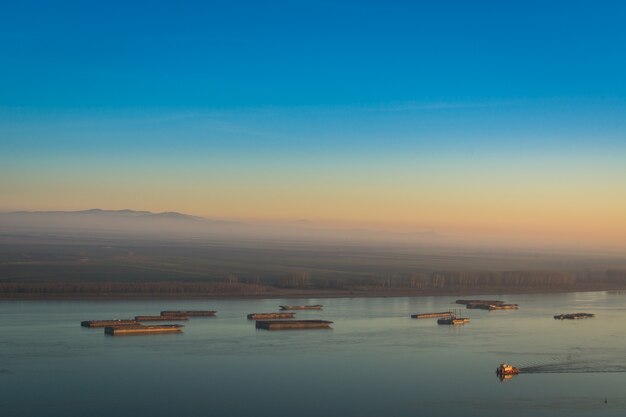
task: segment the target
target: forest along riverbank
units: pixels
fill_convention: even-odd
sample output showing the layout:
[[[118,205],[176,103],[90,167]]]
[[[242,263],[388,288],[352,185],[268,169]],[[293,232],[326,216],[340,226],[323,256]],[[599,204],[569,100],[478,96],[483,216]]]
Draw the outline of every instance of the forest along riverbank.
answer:
[[[622,283],[588,282],[556,286],[502,286],[498,287],[486,286],[454,286],[439,288],[390,288],[372,287],[348,290],[320,289],[294,289],[246,285],[216,285],[204,283],[193,285],[184,283],[160,283],[125,283],[121,284],[89,283],[52,284],[48,283],[0,283],[0,300],[77,300],[88,299],[93,300],[156,299],[253,299],[276,298],[338,298],[349,297],[353,298],[431,296],[458,296],[512,294],[550,294],[593,291],[626,291],[626,280]]]

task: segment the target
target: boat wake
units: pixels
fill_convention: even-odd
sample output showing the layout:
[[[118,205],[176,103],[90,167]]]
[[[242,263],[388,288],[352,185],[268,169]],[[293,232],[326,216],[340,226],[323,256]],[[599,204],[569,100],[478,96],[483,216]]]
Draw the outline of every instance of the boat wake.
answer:
[[[563,362],[559,363],[542,364],[520,367],[520,373],[529,374],[552,373],[622,373],[626,372],[626,365],[620,364],[611,364],[592,362]]]

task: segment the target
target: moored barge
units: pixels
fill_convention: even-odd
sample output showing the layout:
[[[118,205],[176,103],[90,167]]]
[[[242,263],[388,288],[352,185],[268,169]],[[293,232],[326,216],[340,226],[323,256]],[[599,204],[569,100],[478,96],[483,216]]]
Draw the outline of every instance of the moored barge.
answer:
[[[455,301],[457,302],[455,303],[464,305],[473,304],[482,304],[493,305],[504,304],[504,301],[500,300],[492,300],[470,299],[459,299]]]
[[[279,319],[287,319],[294,318],[295,313],[291,312],[279,312],[275,313],[252,313],[247,315],[247,320],[258,320]]]
[[[493,310],[509,310],[518,309],[518,304],[507,304],[503,303],[499,304],[477,303],[469,303],[465,305],[467,309],[480,309],[492,311]]]
[[[450,311],[446,311],[448,312],[444,312],[424,313],[411,315],[411,318],[417,319],[436,318],[445,317],[449,317],[453,315],[454,314]]]
[[[569,319],[570,320],[579,319],[590,318],[595,317],[595,314],[587,313],[571,313],[569,314],[562,314],[556,315],[555,314],[554,319],[561,320]]]
[[[330,324],[334,322],[323,320],[260,320],[256,322],[255,326],[257,329],[274,330],[282,330],[305,329],[313,329],[330,328]]]
[[[279,310],[321,310],[323,307],[323,305],[305,305],[295,306],[285,305],[281,305]]]
[[[138,335],[150,335],[159,334],[182,333],[182,325],[173,324],[171,325],[161,325],[147,326],[143,325],[127,326],[108,326],[104,328],[104,334],[115,336]]]
[[[139,322],[152,321],[184,321],[189,320],[187,316],[180,315],[166,316],[161,315],[157,316],[152,316],[146,315],[144,316],[135,316],[135,320]]]
[[[437,324],[442,325],[463,325],[470,322],[469,318],[451,316],[446,318],[441,318],[437,320]]]
[[[212,317],[216,315],[216,311],[192,310],[174,310],[170,311],[161,311],[160,314],[162,316],[169,316],[167,317],[176,316],[200,317]]]
[[[500,304],[496,305],[490,305],[488,310],[517,310],[518,308],[518,304]]]
[[[140,323],[134,319],[116,319],[114,320],[91,320],[81,321],[81,326],[91,328],[100,328],[110,326],[120,326],[133,325],[137,325]]]

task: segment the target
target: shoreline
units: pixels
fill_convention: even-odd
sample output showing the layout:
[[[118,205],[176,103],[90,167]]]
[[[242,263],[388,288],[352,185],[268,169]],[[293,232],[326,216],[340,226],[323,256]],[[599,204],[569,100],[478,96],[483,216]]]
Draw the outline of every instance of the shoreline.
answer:
[[[533,288],[529,287],[493,288],[478,287],[474,288],[412,290],[405,289],[391,290],[358,290],[350,291],[328,290],[307,290],[301,291],[280,290],[256,293],[240,294],[231,293],[215,294],[204,293],[170,294],[133,293],[129,294],[66,294],[6,293],[0,294],[0,301],[83,301],[164,300],[181,300],[186,299],[195,300],[275,299],[336,298],[385,298],[445,296],[473,296],[482,295],[489,296],[535,294],[555,294],[585,292],[618,291],[626,291],[626,286],[606,285],[583,285],[572,288]]]

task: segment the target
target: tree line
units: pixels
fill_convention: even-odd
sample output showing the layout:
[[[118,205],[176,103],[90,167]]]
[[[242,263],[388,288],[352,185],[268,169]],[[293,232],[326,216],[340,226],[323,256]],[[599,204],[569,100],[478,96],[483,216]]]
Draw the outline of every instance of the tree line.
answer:
[[[419,290],[464,289],[478,288],[485,289],[505,289],[510,288],[533,289],[567,289],[594,285],[620,287],[626,287],[626,270],[610,270],[599,272],[542,271],[445,271],[398,274],[381,274],[376,276],[356,277],[332,277],[316,276],[308,271],[297,271],[280,276],[248,277],[239,277],[235,274],[229,274],[225,277],[213,279],[186,281],[128,281],[120,282],[98,281],[51,281],[39,282],[16,280],[0,281],[0,294],[70,295],[75,294],[106,295],[185,295],[264,294],[281,289],[361,291],[395,289]]]

